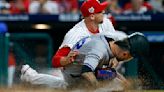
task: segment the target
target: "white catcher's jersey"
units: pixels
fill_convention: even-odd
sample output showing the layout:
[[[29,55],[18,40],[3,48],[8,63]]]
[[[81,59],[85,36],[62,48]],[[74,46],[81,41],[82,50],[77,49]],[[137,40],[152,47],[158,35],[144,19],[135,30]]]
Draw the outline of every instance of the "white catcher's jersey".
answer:
[[[63,41],[60,47],[58,48],[62,48],[64,46],[68,46],[72,49],[73,46],[81,39],[85,37],[95,35],[88,31],[88,30],[84,22],[84,20],[83,20],[81,21],[77,24],[69,31],[67,33],[65,36]],[[104,16],[103,23],[101,24],[99,24],[99,33],[110,33],[115,32],[115,30],[110,20],[105,17]]]

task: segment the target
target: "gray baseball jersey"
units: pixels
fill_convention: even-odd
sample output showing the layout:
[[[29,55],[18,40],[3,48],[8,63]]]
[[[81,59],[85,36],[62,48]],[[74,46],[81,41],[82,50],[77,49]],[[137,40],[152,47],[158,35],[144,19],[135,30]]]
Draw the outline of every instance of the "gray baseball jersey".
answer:
[[[77,76],[80,75],[82,67],[82,65],[85,65],[92,69],[93,72],[96,68],[102,68],[104,64],[108,64],[110,60],[113,56],[111,50],[107,41],[103,35],[95,35],[97,36],[86,37],[82,39],[74,46],[72,50],[78,51],[79,53],[80,54],[76,57],[75,62],[65,67],[65,72],[69,73],[69,74]]]

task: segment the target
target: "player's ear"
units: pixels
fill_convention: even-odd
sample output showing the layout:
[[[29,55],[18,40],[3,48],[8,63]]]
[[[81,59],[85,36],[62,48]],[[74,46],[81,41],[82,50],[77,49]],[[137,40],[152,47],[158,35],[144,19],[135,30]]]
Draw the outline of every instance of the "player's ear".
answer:
[[[91,20],[94,20],[95,18],[94,14],[91,14],[90,17]]]
[[[122,54],[123,57],[125,58],[129,56],[127,51],[123,51]]]
[[[125,52],[124,51],[123,56],[127,56],[127,53]]]
[[[131,55],[128,51],[124,51],[123,54],[124,58],[128,59],[128,60],[133,57]]]

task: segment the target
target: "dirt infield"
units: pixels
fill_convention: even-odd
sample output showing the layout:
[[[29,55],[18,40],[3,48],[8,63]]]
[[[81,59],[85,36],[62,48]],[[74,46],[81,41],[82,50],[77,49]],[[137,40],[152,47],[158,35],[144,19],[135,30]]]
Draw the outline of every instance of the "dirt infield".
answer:
[[[113,81],[115,80],[106,83],[109,83],[107,84],[103,82],[102,84],[100,81],[101,84],[102,85],[96,88],[91,87],[85,84],[80,84],[82,85],[73,88],[63,89],[64,90],[60,89],[48,88],[44,86],[36,86],[25,83],[21,83],[20,85],[14,85],[12,88],[0,87],[0,92],[164,92],[164,90],[142,90],[142,88],[140,87],[133,86],[133,88],[131,88],[123,89],[119,82],[117,81]],[[138,83],[138,81],[135,81],[135,83]]]
[[[29,87],[25,88],[20,86],[19,87],[7,88],[0,88],[0,92],[113,92],[111,91],[105,91],[107,90],[101,91],[103,90],[99,91],[87,90],[82,89],[76,90],[61,90],[57,89],[45,88],[27,88]],[[120,91],[123,92],[164,92],[164,90],[127,90],[125,91]],[[118,92],[120,92],[119,90]]]
[[[76,88],[71,89],[65,89],[61,90],[63,89],[57,89],[44,87],[40,87],[36,86],[38,87],[27,85],[18,85],[14,86],[12,88],[0,87],[0,92],[164,92],[164,90],[140,90],[142,89],[138,90],[131,90],[117,91],[112,91],[107,88],[102,88],[104,87],[96,89],[90,89],[92,88],[88,89],[90,88],[84,89],[85,88],[81,89],[77,89],[79,88],[75,89]]]
[[[72,87],[72,88],[65,89],[61,90],[63,89],[58,89],[50,88],[43,86],[36,86],[25,83],[19,84],[21,85],[16,85],[11,88],[7,88],[3,87],[0,88],[0,92],[105,92],[118,91],[122,91],[123,89],[123,87],[118,80],[114,80],[110,81],[110,83],[108,82],[100,82],[100,86],[95,88],[91,87],[90,86],[83,83],[82,83],[77,86]]]

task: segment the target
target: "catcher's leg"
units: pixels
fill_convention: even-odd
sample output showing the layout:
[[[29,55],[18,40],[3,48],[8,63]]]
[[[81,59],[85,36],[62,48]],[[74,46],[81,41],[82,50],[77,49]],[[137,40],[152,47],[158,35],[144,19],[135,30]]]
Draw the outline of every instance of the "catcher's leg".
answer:
[[[59,88],[66,88],[68,84],[67,83],[61,76],[55,75],[41,74],[37,72],[28,65],[23,65],[21,71],[21,80],[27,82],[28,82],[35,85],[43,85],[48,87]]]

